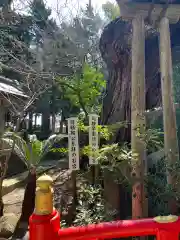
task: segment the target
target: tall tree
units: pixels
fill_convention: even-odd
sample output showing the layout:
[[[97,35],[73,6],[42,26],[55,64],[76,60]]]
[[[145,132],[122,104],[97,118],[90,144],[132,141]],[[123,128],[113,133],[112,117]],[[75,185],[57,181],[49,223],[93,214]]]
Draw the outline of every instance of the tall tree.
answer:
[[[68,23],[64,22],[62,24],[63,33],[69,37],[74,44],[75,44],[78,51],[78,59],[80,62],[81,66],[85,61],[94,66],[99,64],[101,63],[98,45],[99,41],[100,33],[101,27],[102,29],[103,22],[99,14],[94,12],[96,11],[92,8],[91,1],[90,2],[85,9],[81,9],[81,13],[73,19],[72,23]]]
[[[3,10],[7,9],[6,10],[10,8],[13,0],[1,0],[0,5],[1,8],[2,6]]]
[[[63,79],[62,78],[58,79],[58,83],[60,88],[65,86],[65,91],[64,93],[66,97],[70,100],[71,104],[77,107],[83,111],[85,113],[86,117],[88,117],[88,113],[92,113],[94,112],[99,113],[101,110],[101,106],[100,97],[105,87],[105,82],[103,74],[98,70],[94,67],[92,67],[88,64],[84,64],[81,75],[77,74],[72,77],[67,78]]]
[[[46,43],[47,36],[50,35],[52,39],[54,33],[57,28],[56,24],[51,17],[51,11],[45,4],[43,0],[33,0],[30,5],[30,15],[33,20],[32,27],[31,25],[31,30],[33,35],[31,44],[35,47],[36,51],[38,54],[38,58],[36,64],[35,62],[35,67],[39,69],[44,72],[48,72],[50,70],[46,68],[45,69],[43,56],[44,55],[43,48]],[[49,133],[50,121],[50,106],[49,102],[48,95],[42,100],[44,100],[46,104],[45,103],[46,109],[42,108],[42,131]],[[53,74],[51,74],[47,76],[51,86],[52,86],[53,89],[53,84],[52,77],[53,79]]]
[[[120,12],[119,9],[118,5],[114,4],[111,2],[107,1],[106,3],[102,5],[102,8],[104,12],[105,16],[106,17],[108,21],[114,20],[118,17],[119,17]]]
[[[53,72],[54,79],[64,76],[68,76],[67,81],[71,80],[76,78],[70,76],[76,74],[81,78],[82,68],[85,62],[87,62],[93,66],[99,67],[100,63],[100,55],[98,47],[98,43],[100,35],[100,28],[102,24],[102,21],[99,15],[94,13],[94,10],[91,5],[91,1],[86,7],[86,8],[81,10],[81,14],[73,19],[72,22],[63,22],[59,28],[56,27],[56,31],[51,34],[44,35],[41,41],[42,59],[43,67],[44,71],[49,72]],[[52,101],[54,102],[53,105],[60,106],[64,105],[64,102],[66,102],[66,108],[60,109],[59,108],[59,112],[67,111],[67,106],[71,105],[71,108],[69,108],[70,113],[62,113],[67,116],[72,114],[72,109],[76,111],[77,105],[72,103],[72,101],[68,102],[69,101],[67,97],[62,99],[62,87],[59,93],[59,98],[54,96],[58,93],[54,91],[51,91],[55,88],[53,83],[52,89],[48,93],[49,97],[43,97],[42,105],[44,105],[42,109],[46,109],[45,113],[48,113],[48,109],[52,110],[56,108],[52,108]],[[55,115],[52,111],[49,114]],[[60,102],[60,98],[63,103],[62,105]],[[47,20],[47,14],[46,17]]]
[[[33,49],[32,44],[34,37],[33,35],[35,31],[32,30],[34,25],[33,19],[31,16],[18,13],[12,10],[10,5],[11,1],[4,2],[4,3],[0,8],[0,66],[1,70],[0,77],[0,81],[3,82],[14,85],[18,88],[23,89],[29,96],[29,98],[18,101],[18,105],[16,102],[16,97],[11,101],[8,94],[5,96],[10,103],[18,117],[17,126],[17,130],[19,130],[20,122],[24,116],[24,114],[27,110],[32,104],[39,95],[44,91],[47,86],[49,78],[47,80],[47,74],[44,74],[40,68],[35,68],[38,53]],[[0,191],[0,211],[2,214],[2,192]],[[2,182],[5,175],[2,175],[0,181],[0,189],[1,191],[2,186]],[[7,166],[8,161],[7,159],[6,164]],[[15,146],[10,146],[13,148]]]

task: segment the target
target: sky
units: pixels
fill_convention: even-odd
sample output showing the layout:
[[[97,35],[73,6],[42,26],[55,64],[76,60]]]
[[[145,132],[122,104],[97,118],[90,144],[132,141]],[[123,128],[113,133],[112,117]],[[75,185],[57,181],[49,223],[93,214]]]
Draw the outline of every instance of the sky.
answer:
[[[52,16],[61,22],[61,20],[64,20],[70,16],[75,15],[77,15],[80,10],[80,8],[88,4],[88,0],[46,0],[47,5],[52,9]],[[92,2],[92,4],[96,12],[101,12],[101,8],[102,4],[106,3],[108,1],[106,0],[91,0]],[[115,0],[107,0],[109,1],[115,3]],[[63,8],[63,12],[62,10]]]
[[[52,17],[57,20],[56,21],[60,23],[65,20],[72,19],[72,16],[77,16],[80,11],[81,7],[84,7],[88,2],[88,0],[44,0],[44,1],[47,5],[49,7],[52,9]],[[28,7],[29,3],[33,0],[14,0],[13,3],[14,8],[19,11],[25,13],[28,11]],[[115,4],[116,0],[91,0],[94,8],[95,12],[97,12],[101,15],[102,14],[103,15],[102,11],[101,6],[108,1],[109,1]]]
[[[68,4],[69,2],[72,6],[72,2],[73,2],[76,4],[72,7],[76,9],[81,5],[82,6],[88,3],[88,0],[46,0],[47,4],[48,5],[52,7],[53,8],[57,8],[58,4],[60,6],[66,5],[70,5]],[[98,8],[108,0],[92,0],[92,3],[94,7],[98,7]],[[115,0],[109,0],[107,1],[114,2],[115,2]]]

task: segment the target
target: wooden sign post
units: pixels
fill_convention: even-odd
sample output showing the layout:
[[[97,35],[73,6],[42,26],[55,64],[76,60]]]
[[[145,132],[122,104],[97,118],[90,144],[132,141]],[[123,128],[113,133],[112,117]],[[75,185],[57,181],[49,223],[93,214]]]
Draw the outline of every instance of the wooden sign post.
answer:
[[[78,128],[77,121],[78,123],[78,118],[74,117],[67,119],[68,123],[68,140],[69,158],[69,168],[72,172],[71,174],[72,184],[72,188],[74,200],[74,202],[75,204],[77,200],[76,185],[76,170],[79,170],[79,147],[78,132]]]
[[[93,179],[93,183],[97,182],[98,178],[98,171],[97,152],[99,147],[99,143],[98,126],[98,115],[94,114],[90,114],[89,117],[89,144],[91,151],[91,153],[89,157],[89,164],[92,165],[92,171]]]
[[[77,118],[69,118],[68,121],[68,139],[69,157],[69,169],[73,171],[75,170],[79,170],[79,148],[78,133]]]

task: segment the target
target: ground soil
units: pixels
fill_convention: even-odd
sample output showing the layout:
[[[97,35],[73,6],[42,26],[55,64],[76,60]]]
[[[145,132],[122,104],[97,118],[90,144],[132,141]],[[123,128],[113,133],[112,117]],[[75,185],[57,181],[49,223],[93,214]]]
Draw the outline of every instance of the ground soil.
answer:
[[[51,176],[54,180],[54,204],[55,208],[61,212],[63,207],[63,209],[67,209],[67,204],[71,201],[72,197],[71,188],[70,171],[61,166],[57,166],[57,167],[52,169],[45,173]],[[19,216],[20,217],[23,198],[24,196],[25,184],[10,193],[4,196],[3,199],[5,207],[4,208],[4,213],[13,213]]]
[[[58,209],[60,209],[60,203],[62,198],[63,192],[64,191],[65,191],[67,196],[67,184],[64,183],[69,179],[68,171],[60,168],[54,168],[56,169],[52,169],[46,173],[49,175],[54,179],[56,179],[54,184],[54,188],[55,204]],[[4,213],[13,213],[17,215],[20,215],[21,213],[21,207],[24,195],[25,186],[23,186],[21,187],[16,189],[10,193],[4,196],[3,199],[5,207],[4,208]]]

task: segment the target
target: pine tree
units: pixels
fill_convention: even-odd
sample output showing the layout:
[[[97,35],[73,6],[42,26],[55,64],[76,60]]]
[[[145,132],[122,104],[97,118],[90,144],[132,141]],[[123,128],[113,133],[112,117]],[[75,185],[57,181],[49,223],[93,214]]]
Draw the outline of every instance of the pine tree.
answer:
[[[98,65],[100,62],[100,57],[98,45],[99,44],[100,32],[103,22],[99,14],[95,13],[94,9],[92,7],[91,2],[90,0],[90,5],[88,4],[85,9],[81,9],[81,14],[80,14],[74,18],[72,24],[69,24],[65,22],[64,21],[62,25],[63,33],[67,35],[71,40],[76,47],[78,53],[78,57],[77,61],[79,62],[79,66],[82,66],[84,62],[88,62],[88,63],[93,65]]]

